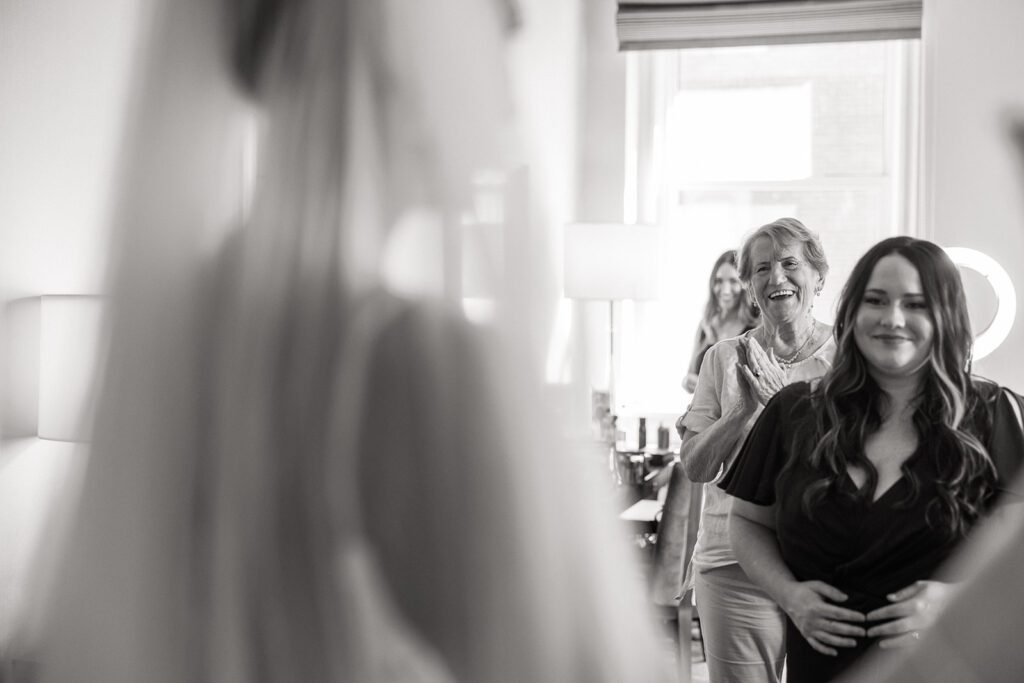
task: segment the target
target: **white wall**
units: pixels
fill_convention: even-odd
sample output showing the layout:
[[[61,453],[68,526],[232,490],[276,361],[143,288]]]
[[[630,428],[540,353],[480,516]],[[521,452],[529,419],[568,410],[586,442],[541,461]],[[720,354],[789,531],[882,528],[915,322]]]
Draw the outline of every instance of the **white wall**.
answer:
[[[1016,284],[1020,310],[1009,338],[994,353],[976,364],[975,371],[1024,392],[1024,365],[1020,361],[1020,351],[1024,346],[1024,213],[1024,151],[1011,147],[1005,119],[1013,110],[1024,120],[1024,40],[1020,39],[1024,21],[1024,3],[1019,0],[926,0],[923,31],[924,109],[924,235],[945,246],[974,247],[1000,260]]]
[[[32,314],[25,315],[27,298],[43,294],[100,293],[106,261],[112,179],[141,0],[105,0],[99,3],[76,0],[0,0],[0,279],[0,352],[4,353],[3,402],[3,438],[0,442],[0,658],[17,657],[25,641],[23,611],[33,596],[28,592],[30,562],[51,530],[48,524],[68,477],[73,475],[85,454],[68,444],[42,441],[26,434],[25,422],[34,416],[33,388],[16,381],[31,376],[32,353],[17,355],[16,339],[32,336]]]

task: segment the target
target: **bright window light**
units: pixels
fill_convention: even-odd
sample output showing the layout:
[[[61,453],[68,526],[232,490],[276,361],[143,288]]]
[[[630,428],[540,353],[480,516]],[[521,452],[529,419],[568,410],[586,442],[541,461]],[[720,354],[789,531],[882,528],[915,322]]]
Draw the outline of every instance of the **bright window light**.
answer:
[[[682,182],[765,181],[798,180],[811,176],[812,112],[811,85],[805,83],[793,86],[741,88],[691,89],[681,91],[675,96],[669,114],[671,137],[667,146],[673,155],[665,161],[673,167],[670,171]]]

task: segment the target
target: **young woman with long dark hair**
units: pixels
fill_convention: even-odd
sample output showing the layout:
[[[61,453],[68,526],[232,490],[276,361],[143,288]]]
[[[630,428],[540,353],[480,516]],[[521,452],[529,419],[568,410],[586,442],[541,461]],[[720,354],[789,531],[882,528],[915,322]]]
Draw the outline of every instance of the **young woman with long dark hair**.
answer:
[[[711,271],[708,284],[708,298],[696,335],[691,360],[683,386],[691,394],[695,389],[701,364],[706,353],[714,344],[722,340],[738,336],[758,326],[759,312],[745,292],[739,274],[736,250],[729,250],[722,253],[716,260]]]
[[[734,498],[730,526],[731,543],[744,571],[773,597],[787,614],[787,668],[790,683],[830,680],[871,647],[897,647],[916,641],[945,600],[949,585],[935,580],[936,572],[970,530],[992,508],[1018,468],[1024,442],[1011,397],[996,384],[970,376],[972,335],[959,271],[942,249],[929,241],[897,236],[878,243],[859,260],[842,294],[834,327],[837,349],[833,369],[816,384],[801,382],[782,389],[766,406],[722,485]]]

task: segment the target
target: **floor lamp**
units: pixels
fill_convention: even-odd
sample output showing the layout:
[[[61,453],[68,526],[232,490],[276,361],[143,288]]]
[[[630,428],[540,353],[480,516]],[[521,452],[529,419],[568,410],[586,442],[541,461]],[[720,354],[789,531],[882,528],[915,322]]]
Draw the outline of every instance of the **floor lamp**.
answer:
[[[615,333],[614,318],[616,301],[657,299],[660,231],[656,226],[612,223],[569,223],[564,228],[563,256],[564,260],[564,293],[567,298],[585,301],[607,301],[609,308],[608,342],[609,346],[608,373],[609,408],[615,413],[614,375]]]

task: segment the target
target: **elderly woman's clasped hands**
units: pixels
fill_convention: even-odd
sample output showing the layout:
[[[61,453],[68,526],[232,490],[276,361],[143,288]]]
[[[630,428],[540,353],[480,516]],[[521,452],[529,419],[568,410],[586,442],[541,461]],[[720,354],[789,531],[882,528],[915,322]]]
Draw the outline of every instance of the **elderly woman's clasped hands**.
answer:
[[[761,405],[765,405],[772,396],[789,383],[787,376],[787,369],[776,357],[772,347],[766,352],[754,335],[746,337],[741,337],[741,343],[747,363],[738,364],[740,374],[744,376],[753,396]]]

